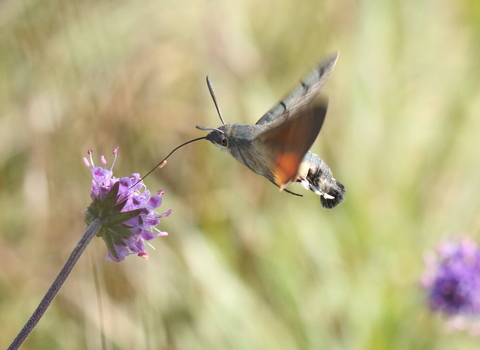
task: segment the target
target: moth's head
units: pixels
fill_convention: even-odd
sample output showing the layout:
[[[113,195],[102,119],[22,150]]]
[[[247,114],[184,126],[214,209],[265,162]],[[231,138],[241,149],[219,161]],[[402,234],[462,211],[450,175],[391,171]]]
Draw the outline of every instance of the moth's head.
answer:
[[[230,143],[227,135],[228,129],[227,131],[229,125],[223,125],[217,128],[197,126],[197,129],[204,130],[211,130],[211,131],[206,137],[207,140],[211,142],[216,146],[222,149],[226,149],[228,148]]]

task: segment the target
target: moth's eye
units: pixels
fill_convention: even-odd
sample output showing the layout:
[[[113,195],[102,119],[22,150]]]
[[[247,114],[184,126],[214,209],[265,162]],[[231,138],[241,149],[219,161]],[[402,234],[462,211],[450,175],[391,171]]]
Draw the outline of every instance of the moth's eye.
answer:
[[[223,147],[228,147],[228,139],[225,137],[223,137],[220,142],[220,145]]]

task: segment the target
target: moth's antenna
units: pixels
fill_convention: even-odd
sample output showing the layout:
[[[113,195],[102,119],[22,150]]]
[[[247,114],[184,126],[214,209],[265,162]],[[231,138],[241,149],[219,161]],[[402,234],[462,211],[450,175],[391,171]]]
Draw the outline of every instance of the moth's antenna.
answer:
[[[218,114],[223,125],[225,125],[225,123],[222,115],[218,104],[216,98],[214,90],[209,77],[210,76],[206,76],[207,85],[212,98],[216,108]]]
[[[152,169],[145,175],[138,180],[132,187],[139,183],[141,181],[142,181],[155,170],[158,168],[162,168],[166,163],[166,161],[175,151],[184,146],[193,142],[207,138],[205,137],[201,137],[186,142],[180,145],[171,151],[159,164]]]
[[[219,132],[222,134],[224,134],[224,131],[221,130],[217,128],[211,127],[196,126],[196,128],[202,130],[207,131],[211,130]]]

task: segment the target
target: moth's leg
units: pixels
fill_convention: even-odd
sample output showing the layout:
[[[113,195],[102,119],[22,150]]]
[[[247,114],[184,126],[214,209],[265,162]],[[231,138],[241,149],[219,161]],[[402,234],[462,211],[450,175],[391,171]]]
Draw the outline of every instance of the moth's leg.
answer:
[[[303,195],[295,193],[295,192],[290,191],[286,189],[282,190],[284,191],[295,196],[303,197]]]
[[[283,189],[283,191],[285,191],[287,193],[291,194],[295,196],[303,197],[303,195],[295,193],[295,192],[290,191],[286,189]],[[279,187],[274,181],[268,180],[271,182],[276,186]]]

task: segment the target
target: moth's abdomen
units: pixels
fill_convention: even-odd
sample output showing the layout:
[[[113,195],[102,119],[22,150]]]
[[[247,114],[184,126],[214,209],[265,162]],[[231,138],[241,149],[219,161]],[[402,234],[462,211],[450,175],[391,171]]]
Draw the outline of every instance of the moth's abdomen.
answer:
[[[334,178],[330,169],[322,159],[312,152],[308,152],[302,162],[297,180],[299,182],[306,188],[321,196],[320,200],[322,205],[325,209],[331,209],[338,205],[344,201],[345,187],[338,181]]]

